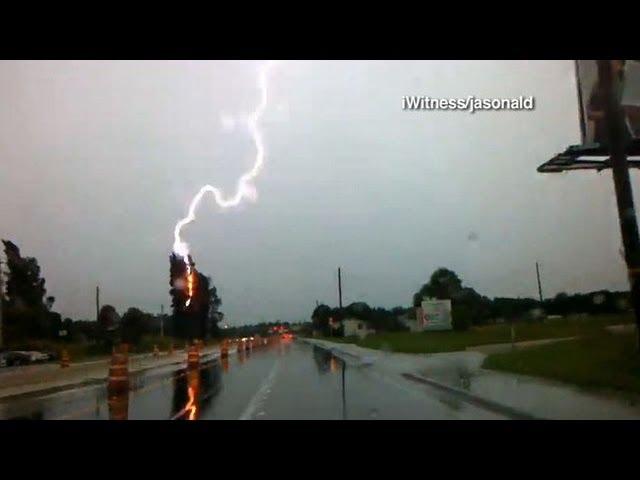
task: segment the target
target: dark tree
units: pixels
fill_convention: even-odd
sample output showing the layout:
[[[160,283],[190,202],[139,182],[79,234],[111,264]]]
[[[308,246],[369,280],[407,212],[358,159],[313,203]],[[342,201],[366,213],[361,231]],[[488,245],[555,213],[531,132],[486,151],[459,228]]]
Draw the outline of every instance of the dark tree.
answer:
[[[92,341],[96,341],[100,340],[100,330],[99,325],[97,321],[80,320],[73,322],[73,334],[75,340],[80,340],[85,342]]]
[[[71,318],[65,318],[62,323],[62,325],[61,329],[65,331],[66,335],[62,339],[66,341],[71,341],[76,339],[76,329],[73,322]]]
[[[208,334],[212,337],[220,337],[220,331],[219,324],[225,316],[219,310],[219,308],[223,303],[218,295],[217,290],[210,277],[208,277],[209,286],[209,303],[210,305],[208,319]]]
[[[107,304],[102,306],[99,312],[98,321],[99,326],[105,330],[113,330],[118,328],[120,322],[120,318],[116,310],[113,306]]]
[[[211,306],[210,287],[209,289],[210,282],[209,278],[198,271],[194,297],[194,311],[197,321],[197,328],[195,338],[204,339],[208,338],[211,332],[210,323],[211,318],[210,316]]]
[[[114,307],[110,305],[103,305],[99,312],[96,333],[96,337],[100,340],[106,348],[109,348],[118,342],[120,338],[120,317]]]
[[[462,289],[462,282],[455,272],[445,268],[438,268],[431,276],[429,282],[423,285],[419,291],[414,295],[413,300],[414,306],[420,306],[423,297],[429,297],[439,299],[453,299],[457,297]]]
[[[215,314],[222,303],[218,296],[216,287],[212,284],[211,279],[197,270],[191,256],[188,257],[192,274],[192,295],[189,299],[187,267],[183,259],[175,254],[170,255],[170,294],[172,298],[172,319],[174,336],[190,340],[197,339],[204,339],[218,334],[217,323],[222,316]]]
[[[54,298],[50,297],[45,305],[44,298],[46,293],[45,284],[45,279],[40,277],[40,268],[36,259],[32,257],[22,257],[19,249],[12,241],[2,240],[7,261],[8,270],[5,297],[3,301],[3,307],[6,315],[4,321],[4,338],[8,343],[29,338],[47,338],[57,336],[57,329],[59,322],[59,315],[49,311],[53,304]]]
[[[314,310],[312,314],[312,322],[313,328],[320,331],[325,336],[329,336],[330,334],[329,320],[332,316],[332,309],[326,305],[322,304],[317,306]]]
[[[413,306],[418,308],[425,297],[440,299],[450,299],[452,304],[452,319],[454,330],[464,330],[473,325],[480,325],[488,323],[491,317],[492,309],[491,300],[481,295],[472,288],[464,286],[459,276],[451,270],[444,268],[438,268],[431,276],[429,282],[425,284],[413,296]]]
[[[129,344],[138,344],[142,338],[142,336],[150,331],[151,318],[149,314],[142,312],[140,309],[131,307],[127,310],[123,316],[121,321],[122,335],[122,341]]]
[[[40,268],[36,259],[32,257],[22,257],[19,248],[12,241],[2,240],[7,260],[7,265],[9,270],[6,291],[7,302],[10,307],[17,306],[36,307],[38,308],[43,306],[43,299],[46,292],[45,285],[45,279],[40,277]]]

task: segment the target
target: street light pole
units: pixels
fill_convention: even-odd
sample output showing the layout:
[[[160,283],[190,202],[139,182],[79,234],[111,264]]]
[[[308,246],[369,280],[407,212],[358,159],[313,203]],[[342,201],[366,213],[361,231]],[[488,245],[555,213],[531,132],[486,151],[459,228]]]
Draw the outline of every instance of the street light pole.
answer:
[[[605,117],[607,126],[610,155],[621,233],[628,273],[631,295],[631,302],[633,307],[638,336],[638,348],[640,351],[640,239],[629,174],[627,157],[625,151],[627,140],[625,136],[625,121],[619,93],[621,88],[620,80],[614,71],[612,60],[598,60],[598,75],[601,88],[606,99],[605,110]]]

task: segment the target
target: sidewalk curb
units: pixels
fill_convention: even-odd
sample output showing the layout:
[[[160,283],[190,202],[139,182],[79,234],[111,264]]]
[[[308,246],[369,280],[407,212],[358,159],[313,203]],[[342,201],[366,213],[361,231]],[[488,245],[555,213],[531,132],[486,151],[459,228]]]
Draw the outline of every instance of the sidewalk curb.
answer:
[[[311,339],[303,339],[303,342],[321,348],[330,352],[344,361],[348,361],[343,357],[348,357],[356,360],[360,362],[362,366],[369,365],[373,364],[375,360],[371,358],[362,356],[349,352],[338,347],[329,346],[311,341],[308,341]]]
[[[513,408],[487,399],[433,380],[429,378],[416,374],[410,373],[401,373],[404,378],[414,382],[423,384],[451,394],[470,404],[508,417],[514,420],[538,420],[539,418],[527,413]],[[305,342],[310,344],[315,345],[339,356],[339,354],[357,358],[362,362],[364,357],[343,350],[338,347],[334,347],[310,341]]]
[[[336,344],[334,343],[331,345],[326,345],[323,343],[318,343],[312,339],[302,339],[303,342],[332,352],[338,352],[350,356],[354,357],[358,357],[358,356],[349,352],[343,350],[336,346],[332,346]]]
[[[403,373],[402,376],[411,381],[427,385],[454,395],[466,402],[474,405],[509,417],[514,420],[540,420],[540,418],[513,408],[470,393],[433,380],[429,378],[416,374],[408,373]]]

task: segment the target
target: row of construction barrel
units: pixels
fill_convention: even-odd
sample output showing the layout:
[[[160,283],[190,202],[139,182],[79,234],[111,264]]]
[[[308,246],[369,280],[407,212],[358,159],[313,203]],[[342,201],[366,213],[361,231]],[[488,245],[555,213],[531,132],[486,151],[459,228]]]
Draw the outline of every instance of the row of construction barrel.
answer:
[[[71,359],[67,349],[62,349],[60,356],[60,368],[68,368],[71,364]],[[153,347],[153,354],[152,352],[154,358],[160,358],[161,351],[156,343]],[[174,346],[171,342],[167,350],[167,355],[172,356],[174,353]],[[113,348],[113,353],[117,352],[116,351],[116,347]],[[184,349],[188,349],[188,345],[186,345]],[[119,350],[122,347],[118,347]]]

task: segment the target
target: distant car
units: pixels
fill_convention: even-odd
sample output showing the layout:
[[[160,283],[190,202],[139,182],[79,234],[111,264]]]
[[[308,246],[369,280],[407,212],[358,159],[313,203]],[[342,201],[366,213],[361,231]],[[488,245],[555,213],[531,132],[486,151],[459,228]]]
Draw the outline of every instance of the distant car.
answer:
[[[50,360],[51,356],[50,354],[41,352],[33,351],[11,351],[6,353],[4,357],[5,359],[6,366],[16,366],[27,365],[35,363],[41,363]]]
[[[45,352],[48,356],[48,360],[46,361],[55,361],[60,359],[60,356],[58,352],[52,351],[47,351],[49,352]]]
[[[49,353],[36,351],[30,351],[26,353],[28,353],[30,357],[31,362],[34,363],[39,363],[48,361],[51,359],[51,355]]]
[[[5,354],[6,367],[26,365],[31,363],[31,357],[28,352],[18,351],[10,351]]]

